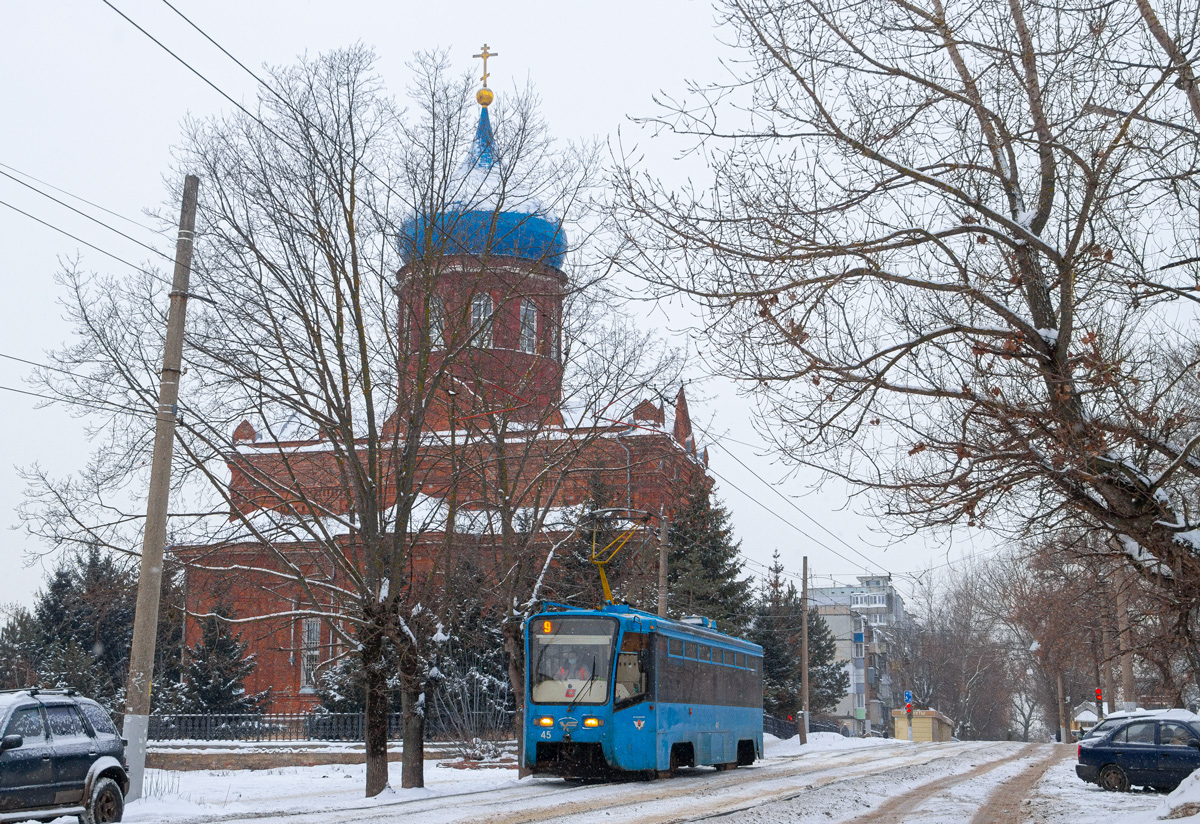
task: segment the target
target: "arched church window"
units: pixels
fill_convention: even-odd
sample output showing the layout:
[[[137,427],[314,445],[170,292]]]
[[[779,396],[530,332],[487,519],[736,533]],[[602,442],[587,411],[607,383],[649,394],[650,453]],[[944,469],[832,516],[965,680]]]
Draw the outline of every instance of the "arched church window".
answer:
[[[536,351],[537,337],[537,309],[533,300],[523,299],[520,306],[520,322],[519,349],[523,352],[532,354]]]
[[[432,295],[430,299],[430,344],[433,349],[446,349],[446,302],[436,295]]]
[[[492,345],[492,327],[491,320],[493,312],[493,305],[490,295],[480,294],[473,298],[471,304],[471,322],[472,344],[478,347],[487,348]]]
[[[430,316],[430,344],[433,349],[442,349],[446,348],[445,323],[445,304],[443,299],[434,295],[430,300],[429,312]]]

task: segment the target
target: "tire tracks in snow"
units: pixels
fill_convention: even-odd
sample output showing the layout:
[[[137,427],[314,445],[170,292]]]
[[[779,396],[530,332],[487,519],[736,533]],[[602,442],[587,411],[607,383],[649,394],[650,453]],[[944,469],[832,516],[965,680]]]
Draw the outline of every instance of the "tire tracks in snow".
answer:
[[[1020,824],[1030,818],[1029,810],[1024,809],[1024,802],[1029,799],[1035,787],[1049,769],[1059,762],[1073,756],[1076,751],[1069,745],[1054,745],[1050,753],[1044,758],[1034,763],[1017,775],[1007,780],[991,793],[972,818],[970,824]]]
[[[933,797],[952,787],[979,777],[996,769],[1006,763],[1028,757],[1036,751],[1037,745],[1030,744],[1021,748],[1018,752],[985,762],[966,772],[951,775],[922,784],[898,796],[891,798],[878,807],[862,815],[850,820],[847,824],[902,824],[910,814]]]
[[[604,813],[606,822],[635,822],[639,824],[679,824],[724,817],[768,804],[791,800],[821,787],[869,775],[879,775],[879,761],[887,763],[885,771],[923,765],[979,749],[979,744],[965,743],[952,745],[929,745],[916,754],[889,747],[874,757],[858,759],[847,764],[830,764],[827,760],[817,764],[795,764],[792,769],[764,771],[739,770],[723,781],[705,781],[702,785],[670,783],[665,789],[652,795],[648,793],[607,805],[600,799],[588,799],[558,808],[544,806],[496,816],[472,819],[472,824],[546,824],[576,820],[595,820],[600,812]],[[687,804],[672,804],[660,810],[654,808],[661,802],[686,800]],[[798,787],[795,778],[810,779]],[[1013,756],[1007,756],[996,763],[1002,763]],[[782,784],[773,790],[769,787],[774,784]]]

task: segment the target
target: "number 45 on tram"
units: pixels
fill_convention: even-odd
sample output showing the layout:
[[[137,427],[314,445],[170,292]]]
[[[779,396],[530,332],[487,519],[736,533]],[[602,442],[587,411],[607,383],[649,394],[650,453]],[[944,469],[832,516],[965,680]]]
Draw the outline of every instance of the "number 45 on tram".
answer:
[[[536,774],[583,777],[631,771],[661,776],[685,766],[711,765],[720,770],[750,764],[762,755],[762,649],[757,645],[720,633],[710,619],[695,617],[672,621],[625,605],[610,605],[594,610],[568,608],[532,616],[526,627],[528,674],[525,699],[524,765]]]

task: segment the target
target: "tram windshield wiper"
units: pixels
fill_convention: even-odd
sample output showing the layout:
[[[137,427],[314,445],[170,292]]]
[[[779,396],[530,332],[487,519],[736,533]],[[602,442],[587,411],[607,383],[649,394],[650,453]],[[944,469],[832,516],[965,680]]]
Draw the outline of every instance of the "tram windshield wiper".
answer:
[[[591,671],[589,677],[583,686],[578,691],[575,699],[568,705],[567,712],[570,713],[581,700],[586,692],[588,691],[596,676],[596,657],[593,656],[590,669]]]

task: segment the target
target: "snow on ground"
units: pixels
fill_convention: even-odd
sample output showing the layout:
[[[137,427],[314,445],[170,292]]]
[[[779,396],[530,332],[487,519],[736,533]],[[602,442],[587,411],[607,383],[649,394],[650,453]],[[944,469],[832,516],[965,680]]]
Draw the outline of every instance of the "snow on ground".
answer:
[[[807,745],[801,745],[798,736],[783,740],[769,734],[764,734],[764,749],[766,758],[800,755],[822,750],[840,750],[879,746],[906,745],[911,743],[895,739],[846,737],[836,733],[818,732],[809,734]]]
[[[518,782],[516,770],[510,767],[458,769],[433,761],[425,763],[425,789],[391,789],[374,799],[364,799],[365,765],[334,765],[253,770],[147,771],[145,798],[128,804],[124,821],[134,824],[273,812],[364,809],[408,799],[451,797],[457,794],[494,791],[525,786],[535,793],[534,784],[563,785],[560,779],[528,778]],[[765,734],[764,743],[767,758],[787,758],[823,752],[887,746],[908,746],[908,742],[871,738],[849,738],[833,733],[813,733],[807,746],[800,746],[797,737],[784,741]],[[400,788],[400,763],[390,763],[390,783],[393,788]]]
[[[1187,822],[1200,822],[1200,770],[1186,777],[1178,788],[1165,797],[1160,796],[1160,800],[1156,808],[1138,818],[1135,824],[1148,824],[1164,819],[1177,820]]]
[[[127,805],[124,821],[133,824],[269,812],[279,813],[372,807],[408,798],[451,797],[459,793],[488,791],[517,785],[516,769],[505,768],[458,769],[428,761],[425,766],[426,787],[419,789],[390,789],[373,799],[364,799],[365,765],[332,765],[255,770],[147,771],[144,797]],[[390,786],[400,788],[401,767],[398,761],[389,764]]]
[[[996,786],[1020,772],[1042,753],[1006,762],[973,778],[955,784],[954,779],[981,766],[1017,754],[1022,744],[1008,742],[934,745],[924,753],[945,753],[947,757],[930,760],[915,758],[921,748],[910,751],[901,748],[913,746],[908,741],[896,742],[897,750],[892,759],[874,762],[870,771],[843,781],[809,782],[803,792],[777,802],[741,812],[730,819],[738,824],[831,824],[853,820],[911,793],[912,801],[887,821],[916,821],[943,824],[965,824]],[[934,782],[945,782],[951,786],[926,793],[921,788]]]
[[[1158,824],[1156,814],[1165,796],[1152,792],[1119,793],[1106,791],[1094,784],[1086,783],[1077,776],[1075,771],[1076,759],[1068,758],[1051,767],[1036,786],[1030,802],[1030,813],[1035,824],[1124,824]]]

